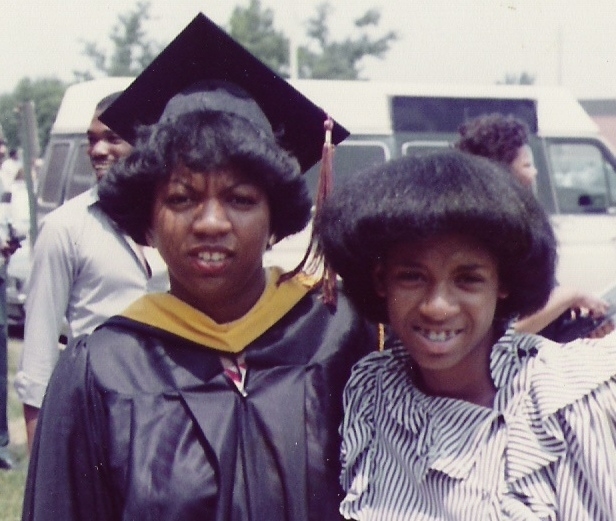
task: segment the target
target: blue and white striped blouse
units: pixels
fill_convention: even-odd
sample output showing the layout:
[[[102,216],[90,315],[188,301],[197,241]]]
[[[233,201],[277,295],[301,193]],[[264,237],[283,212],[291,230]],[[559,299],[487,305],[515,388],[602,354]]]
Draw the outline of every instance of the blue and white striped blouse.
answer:
[[[346,519],[369,520],[483,520],[616,520],[616,341],[614,335],[597,342],[576,342],[562,346],[536,336],[515,334],[510,330],[494,346],[490,359],[491,373],[497,392],[492,410],[460,400],[425,395],[412,384],[409,356],[402,346],[369,355],[357,364],[345,390],[341,481],[346,493],[340,509]]]

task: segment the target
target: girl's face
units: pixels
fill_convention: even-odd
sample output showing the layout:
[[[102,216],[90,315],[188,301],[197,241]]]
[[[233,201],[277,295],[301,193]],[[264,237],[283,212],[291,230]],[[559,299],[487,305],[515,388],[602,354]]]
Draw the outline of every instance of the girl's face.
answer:
[[[510,169],[516,179],[524,186],[531,189],[538,172],[534,163],[534,159],[531,147],[528,145],[524,145],[519,148],[516,156],[510,165]]]
[[[411,355],[424,381],[436,383],[435,387],[442,387],[438,382],[448,384],[450,379],[462,381],[470,375],[469,367],[486,364],[493,342],[493,323],[497,302],[507,294],[500,289],[496,262],[490,253],[463,235],[451,234],[433,238],[417,243],[401,243],[389,251],[385,262],[375,269],[376,292],[386,300],[389,319],[392,327]]]
[[[270,236],[270,210],[266,192],[233,169],[209,172],[195,172],[181,165],[174,169],[169,180],[157,188],[153,208],[150,241],[159,251],[169,268],[171,294],[203,312],[219,323],[229,322],[243,316],[257,301],[265,288],[265,275],[262,264],[262,258]]]

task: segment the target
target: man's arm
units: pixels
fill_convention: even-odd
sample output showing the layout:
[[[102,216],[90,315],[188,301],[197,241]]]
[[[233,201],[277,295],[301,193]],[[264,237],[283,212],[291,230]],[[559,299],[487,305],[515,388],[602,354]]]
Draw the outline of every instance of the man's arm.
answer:
[[[27,441],[29,454],[32,450],[32,446],[40,409],[26,404],[23,405],[23,410],[26,427]]]
[[[33,250],[33,259],[25,306],[26,316],[23,347],[20,361],[14,384],[19,398],[24,405],[24,416],[27,428],[29,446],[36,426],[38,411],[42,403],[48,381],[59,357],[58,339],[68,304],[73,281],[74,263],[74,255],[68,228],[60,222],[51,221],[42,226]]]

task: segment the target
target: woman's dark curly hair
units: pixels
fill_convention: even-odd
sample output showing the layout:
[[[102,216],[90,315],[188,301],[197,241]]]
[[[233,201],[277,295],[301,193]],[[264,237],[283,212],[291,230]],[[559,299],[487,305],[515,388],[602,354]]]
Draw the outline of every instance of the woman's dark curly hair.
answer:
[[[146,245],[146,233],[150,229],[153,203],[158,186],[168,181],[173,170],[179,165],[184,165],[191,170],[205,172],[232,167],[246,175],[266,192],[270,208],[272,235],[278,240],[302,230],[309,221],[312,203],[305,180],[301,175],[299,164],[295,158],[246,119],[222,112],[203,112],[186,113],[169,122],[163,122],[139,129],[136,145],[130,155],[114,165],[101,181],[98,190],[101,207],[116,223],[138,243]]]
[[[343,279],[344,289],[360,311],[371,320],[388,322],[385,301],[376,294],[373,282],[373,271],[377,263],[383,262],[392,247],[401,242],[412,242],[451,233],[466,235],[489,251],[496,259],[500,284],[508,291],[508,297],[498,302],[495,319],[504,320],[533,313],[545,304],[553,287],[556,256],[556,241],[548,218],[531,192],[518,185],[503,168],[486,159],[454,150],[429,155],[404,157],[357,174],[340,185],[326,202],[315,223],[315,228],[326,258]]]
[[[511,116],[506,116],[499,113],[495,113],[477,117],[466,122],[459,127],[460,139],[454,144],[457,149],[490,159],[508,166],[514,161],[520,148],[529,142],[529,128],[523,121]]]

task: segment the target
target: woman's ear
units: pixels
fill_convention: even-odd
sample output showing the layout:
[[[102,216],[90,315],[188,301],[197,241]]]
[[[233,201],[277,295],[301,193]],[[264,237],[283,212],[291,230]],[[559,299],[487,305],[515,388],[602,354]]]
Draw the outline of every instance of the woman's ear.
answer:
[[[145,234],[145,237],[147,245],[153,248],[156,248],[156,242],[154,236],[154,235],[151,229],[148,229]]]
[[[497,297],[501,300],[505,299],[509,297],[509,290],[501,286],[499,286]]]
[[[379,262],[375,266],[372,273],[373,284],[376,293],[379,297],[384,298],[386,297],[385,271],[383,264]]]

